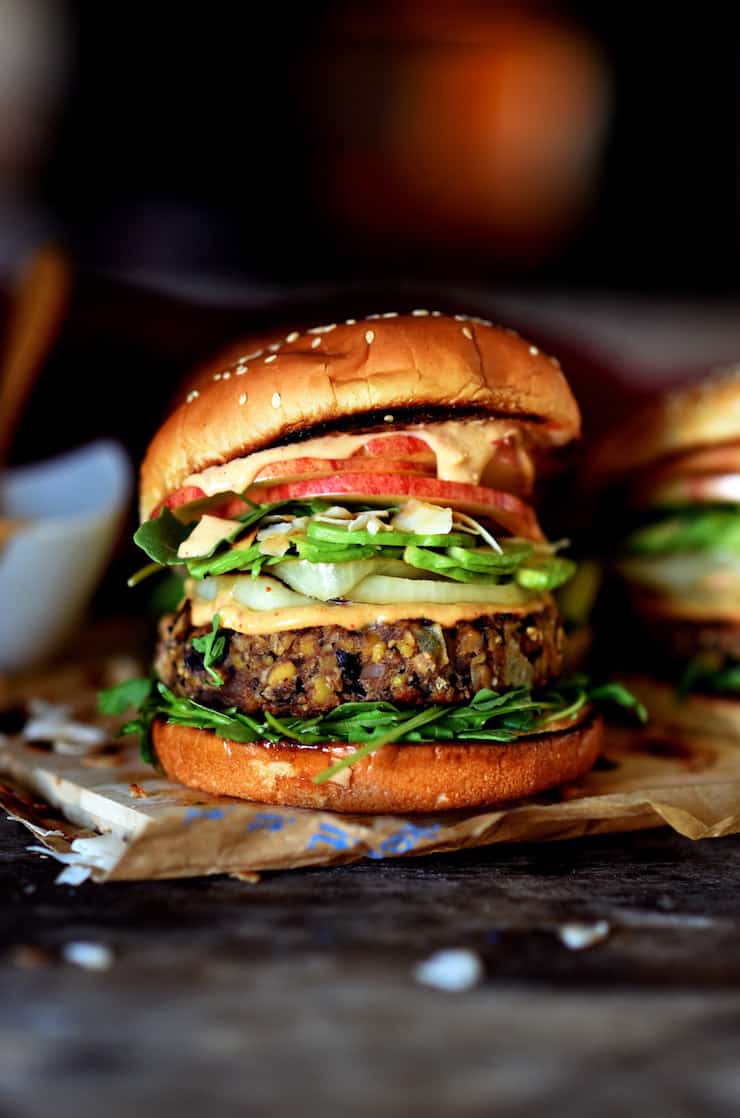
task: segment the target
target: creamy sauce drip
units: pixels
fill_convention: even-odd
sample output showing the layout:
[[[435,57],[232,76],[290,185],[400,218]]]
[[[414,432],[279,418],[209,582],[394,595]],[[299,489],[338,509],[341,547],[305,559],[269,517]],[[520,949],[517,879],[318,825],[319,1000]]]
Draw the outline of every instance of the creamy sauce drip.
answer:
[[[522,435],[521,426],[510,420],[482,419],[439,423],[372,433],[373,440],[401,435],[410,435],[424,441],[437,458],[437,479],[477,485],[496,452],[496,443],[507,438],[521,445]],[[261,470],[273,462],[285,462],[308,457],[340,460],[349,458],[367,443],[369,436],[365,434],[333,434],[281,447],[270,448],[190,475],[184,481],[184,486],[198,486],[208,497],[228,492],[241,493],[250,487]],[[529,464],[530,458],[523,449],[520,456]]]
[[[251,610],[234,601],[229,590],[220,593],[212,600],[204,601],[191,593],[191,583],[186,583],[186,592],[191,602],[193,625],[210,625],[216,612],[220,615],[222,627],[246,634],[265,634],[323,626],[338,626],[355,631],[371,625],[422,619],[448,627],[460,621],[471,621],[479,617],[500,614],[518,615],[543,610],[550,602],[549,594],[520,605],[498,606],[492,603],[458,603],[451,605],[415,603],[383,605],[351,603],[345,605],[318,603],[314,605],[263,611]]]

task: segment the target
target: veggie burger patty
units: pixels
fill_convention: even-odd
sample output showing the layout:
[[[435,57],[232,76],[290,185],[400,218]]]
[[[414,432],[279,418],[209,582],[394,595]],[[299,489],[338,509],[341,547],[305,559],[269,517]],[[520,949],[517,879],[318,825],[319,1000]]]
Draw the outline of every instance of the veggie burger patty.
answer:
[[[263,709],[277,715],[309,716],[330,710],[342,703],[356,700],[383,701],[413,705],[467,702],[482,688],[542,687],[561,671],[563,631],[553,602],[526,613],[498,613],[448,627],[418,620],[373,625],[354,631],[335,625],[261,635],[248,635],[224,628],[225,651],[216,668],[224,684],[217,688],[204,667],[203,656],[192,644],[209,630],[192,626],[189,605],[162,619],[156,661],[157,676],[178,695],[221,709],[234,706],[249,715]]]

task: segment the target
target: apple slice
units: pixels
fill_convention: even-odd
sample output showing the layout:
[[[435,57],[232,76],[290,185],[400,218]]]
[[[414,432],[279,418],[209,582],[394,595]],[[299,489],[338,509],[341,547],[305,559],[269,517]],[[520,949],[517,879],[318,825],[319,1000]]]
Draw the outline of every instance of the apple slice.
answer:
[[[348,460],[338,460],[314,458],[300,458],[287,461],[270,462],[260,470],[255,479],[255,484],[271,481],[293,481],[333,475],[345,471],[349,464],[352,472],[375,473],[390,473],[435,474],[435,460],[432,454],[428,463],[411,459],[395,459],[388,461],[381,459],[351,457],[351,466]]]
[[[261,487],[248,491],[250,499],[264,503],[303,499],[312,497],[343,498],[399,503],[411,497],[492,519],[513,535],[527,539],[540,540],[544,539],[533,508],[510,493],[479,486],[407,474],[367,474],[347,471],[330,477],[284,483],[270,487]]]
[[[161,513],[164,508],[173,511],[182,506],[204,498],[206,495],[203,490],[198,487],[192,486],[187,486],[179,489],[159,503],[155,506],[150,514],[149,519],[156,519]]]
[[[435,456],[426,442],[415,436],[403,434],[390,434],[386,436],[378,436],[369,438],[366,444],[351,457],[355,458],[359,455],[384,458],[406,458],[410,456],[428,456],[435,462]]]

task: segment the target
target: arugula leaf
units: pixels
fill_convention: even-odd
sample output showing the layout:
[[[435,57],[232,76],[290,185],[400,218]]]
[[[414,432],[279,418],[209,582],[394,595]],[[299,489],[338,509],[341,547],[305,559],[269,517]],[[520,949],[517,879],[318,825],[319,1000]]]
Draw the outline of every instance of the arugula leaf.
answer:
[[[156,519],[147,521],[138,528],[134,535],[134,542],[153,560],[162,566],[182,564],[182,560],[177,556],[178,548],[191,532],[194,523],[183,524],[165,507]]]
[[[203,654],[204,658],[203,663],[204,668],[211,678],[215,687],[221,687],[224,682],[215,670],[212,665],[217,662],[223,657],[225,650],[225,635],[218,635],[221,618],[217,613],[213,618],[211,632],[200,637],[194,638],[192,642],[194,648]]]
[[[243,548],[236,547],[208,558],[201,558],[189,560],[187,566],[189,575],[198,580],[211,576],[217,576],[236,571],[248,571],[255,577],[260,574],[263,566],[268,565],[273,565],[281,561],[281,557],[270,556],[262,553],[257,545],[253,544],[249,547]]]
[[[105,715],[118,715],[130,710],[140,708],[149,696],[152,688],[152,679],[147,677],[131,679],[99,692],[97,698],[98,711]]]
[[[640,723],[645,724],[649,717],[647,709],[627,687],[617,681],[613,681],[590,688],[589,693],[589,698],[593,703],[612,705],[634,714]]]
[[[714,694],[721,693],[731,694],[740,692],[740,663],[718,664],[714,657],[696,656],[687,666],[678,687],[678,698],[685,698],[692,692],[709,692]]]
[[[450,740],[504,743],[547,729],[550,724],[574,718],[589,703],[613,703],[626,709],[643,722],[647,713],[626,688],[617,682],[593,686],[586,677],[574,677],[539,695],[522,686],[503,693],[482,688],[467,705],[404,709],[387,702],[347,702],[328,713],[306,718],[287,716],[279,719],[266,712],[262,718],[252,718],[233,707],[218,711],[189,699],[178,696],[157,680],[144,681],[148,689],[140,707],[139,718],[123,726],[121,733],[139,733],[144,759],[152,760],[151,725],[155,717],[164,717],[171,723],[213,731],[225,739],[240,742],[294,740],[304,745],[318,745],[331,740],[357,744],[359,748],[313,779],[319,783],[365,756],[392,742],[429,742]]]

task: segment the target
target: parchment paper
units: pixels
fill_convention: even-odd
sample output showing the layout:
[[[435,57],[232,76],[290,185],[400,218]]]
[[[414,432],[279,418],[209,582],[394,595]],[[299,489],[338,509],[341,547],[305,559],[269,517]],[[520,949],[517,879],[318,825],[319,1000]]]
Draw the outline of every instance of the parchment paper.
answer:
[[[680,741],[657,730],[642,732],[610,729],[604,754],[592,772],[576,784],[498,809],[429,816],[366,816],[274,807],[225,798],[212,798],[167,781],[139,760],[136,748],[107,740],[61,753],[55,743],[7,736],[0,745],[0,800],[9,817],[25,825],[33,835],[33,848],[45,851],[66,864],[59,880],[74,884],[91,877],[97,881],[136,880],[229,873],[253,880],[260,871],[433,853],[501,842],[556,840],[598,833],[640,830],[665,825],[694,840],[740,832],[740,747],[723,740]],[[72,671],[53,680],[53,699],[72,697],[73,717],[112,733],[111,721],[93,716],[94,689]]]

